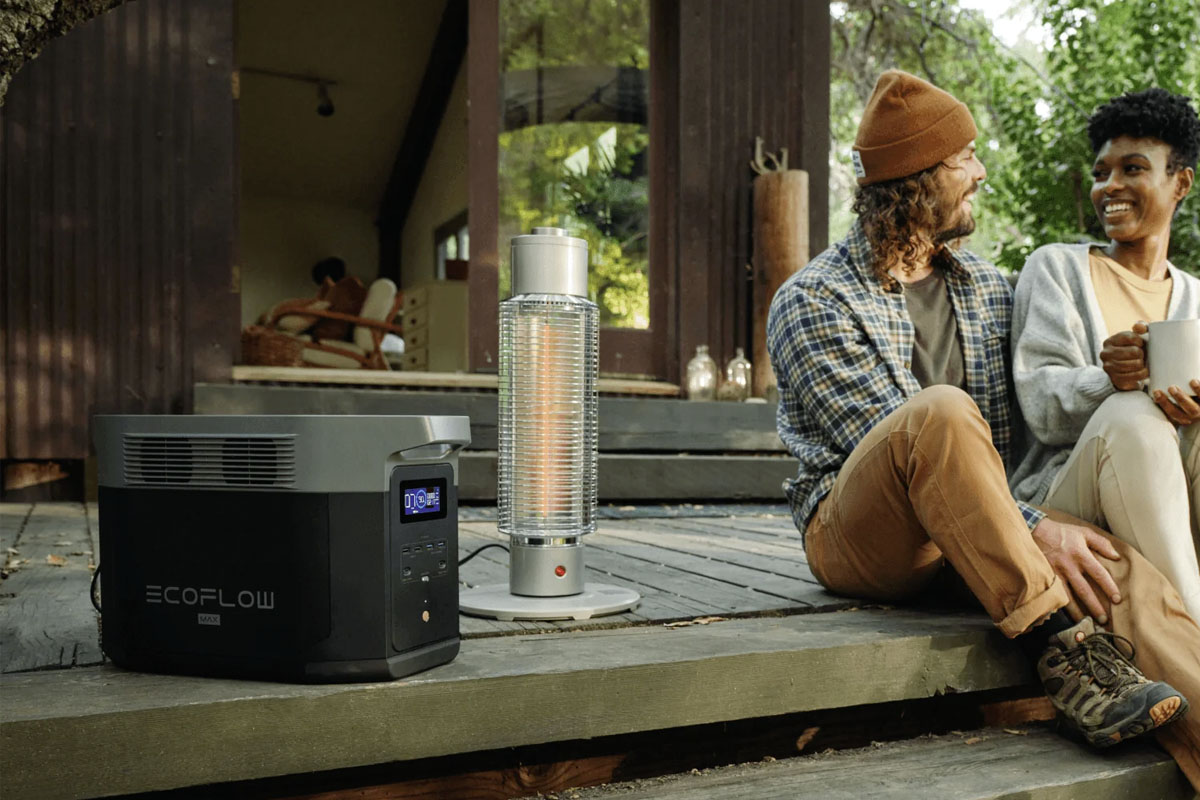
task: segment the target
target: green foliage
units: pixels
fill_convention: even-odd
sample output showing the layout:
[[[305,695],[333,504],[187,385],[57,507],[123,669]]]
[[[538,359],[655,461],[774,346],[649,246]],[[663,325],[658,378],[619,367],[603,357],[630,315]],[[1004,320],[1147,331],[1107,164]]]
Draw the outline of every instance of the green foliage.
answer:
[[[521,128],[500,135],[500,242],[508,242],[512,236],[529,232],[534,226],[558,226],[588,241],[590,259],[589,292],[600,307],[600,324],[617,327],[649,327],[649,304],[647,233],[648,186],[644,158],[649,139],[644,126],[633,124],[593,123],[558,123]],[[590,163],[586,171],[567,166],[568,159],[586,147]],[[510,283],[506,250],[502,247],[501,295],[506,297]],[[616,138],[611,154],[596,144],[604,133],[615,130]]]
[[[1124,92],[1157,86],[1200,99],[1200,0],[1038,0],[1036,8],[1049,45],[1027,44],[1015,51],[997,42],[982,14],[958,7],[957,0],[893,2],[856,0],[834,6],[833,138],[843,146],[834,151],[838,162],[851,142],[864,99],[862,86],[890,66],[920,74],[969,103],[980,129],[980,154],[990,173],[980,205],[980,228],[971,246],[1004,268],[1018,270],[1031,250],[1044,243],[1104,238],[1089,199],[1091,152],[1086,135],[1086,118],[1101,104]],[[1182,206],[1173,226],[1170,258],[1179,267],[1200,275],[1200,201],[1195,190]],[[872,23],[884,35],[867,34]],[[848,207],[847,194],[837,199]]]
[[[615,65],[649,69],[649,3],[642,0],[502,0],[500,8],[501,43],[501,70],[512,71],[545,67],[579,65]]]
[[[511,282],[506,244],[512,236],[527,233],[535,226],[559,226],[589,242],[589,292],[599,306],[601,326],[648,328],[649,322],[647,133],[644,125],[625,122],[552,122],[501,132],[499,144],[499,203],[501,255],[501,297],[506,296]],[[502,71],[509,72],[544,68],[549,82],[556,67],[610,65],[646,70],[649,62],[649,4],[640,0],[504,0],[500,6]]]

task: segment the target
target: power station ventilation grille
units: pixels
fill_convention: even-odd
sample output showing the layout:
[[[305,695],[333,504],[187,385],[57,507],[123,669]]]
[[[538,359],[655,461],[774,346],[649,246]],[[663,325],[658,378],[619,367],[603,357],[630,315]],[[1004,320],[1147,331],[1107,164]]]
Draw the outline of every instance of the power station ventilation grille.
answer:
[[[125,477],[128,485],[160,487],[173,486],[247,489],[258,488],[293,488],[295,484],[296,464],[294,435],[200,435],[132,434],[126,433],[123,444]]]

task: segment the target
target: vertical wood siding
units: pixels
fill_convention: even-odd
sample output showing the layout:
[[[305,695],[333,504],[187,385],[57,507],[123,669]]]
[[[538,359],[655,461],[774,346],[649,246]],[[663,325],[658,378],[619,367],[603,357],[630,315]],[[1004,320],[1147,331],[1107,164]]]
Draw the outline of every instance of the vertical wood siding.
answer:
[[[95,413],[184,413],[190,411],[193,382],[227,380],[237,347],[239,311],[233,270],[236,227],[235,114],[230,82],[233,65],[233,0],[142,0],[118,8],[56,40],[15,76],[0,115],[0,223],[0,458],[83,458],[89,454],[89,417]]]
[[[677,272],[674,310],[678,320],[677,358],[667,358],[680,370],[700,344],[708,344],[721,364],[733,355],[734,347],[750,344],[750,284],[752,170],[748,169],[756,136],[763,136],[765,151],[789,150],[789,167],[808,170],[811,190],[809,216],[811,253],[815,254],[827,246],[828,194],[830,35],[828,3],[820,0],[710,0],[678,3],[678,126],[668,134],[665,156],[676,162],[676,184],[665,191],[669,203],[673,194],[678,207],[665,216],[677,228],[671,265]]]

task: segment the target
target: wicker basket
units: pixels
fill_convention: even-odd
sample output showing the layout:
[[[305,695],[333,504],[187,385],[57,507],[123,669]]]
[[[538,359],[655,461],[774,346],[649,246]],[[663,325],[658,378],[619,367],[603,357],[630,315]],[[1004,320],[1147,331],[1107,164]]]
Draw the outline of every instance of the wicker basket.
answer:
[[[241,340],[242,363],[249,365],[298,367],[304,366],[303,355],[304,342],[294,336],[259,325],[250,325],[243,329]]]

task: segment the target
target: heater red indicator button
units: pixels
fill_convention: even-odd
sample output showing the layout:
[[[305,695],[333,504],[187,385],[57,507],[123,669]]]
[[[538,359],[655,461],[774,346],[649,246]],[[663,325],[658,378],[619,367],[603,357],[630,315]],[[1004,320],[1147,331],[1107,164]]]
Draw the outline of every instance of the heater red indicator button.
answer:
[[[565,566],[557,565],[554,570],[555,575],[560,578],[564,577],[567,571]]]

